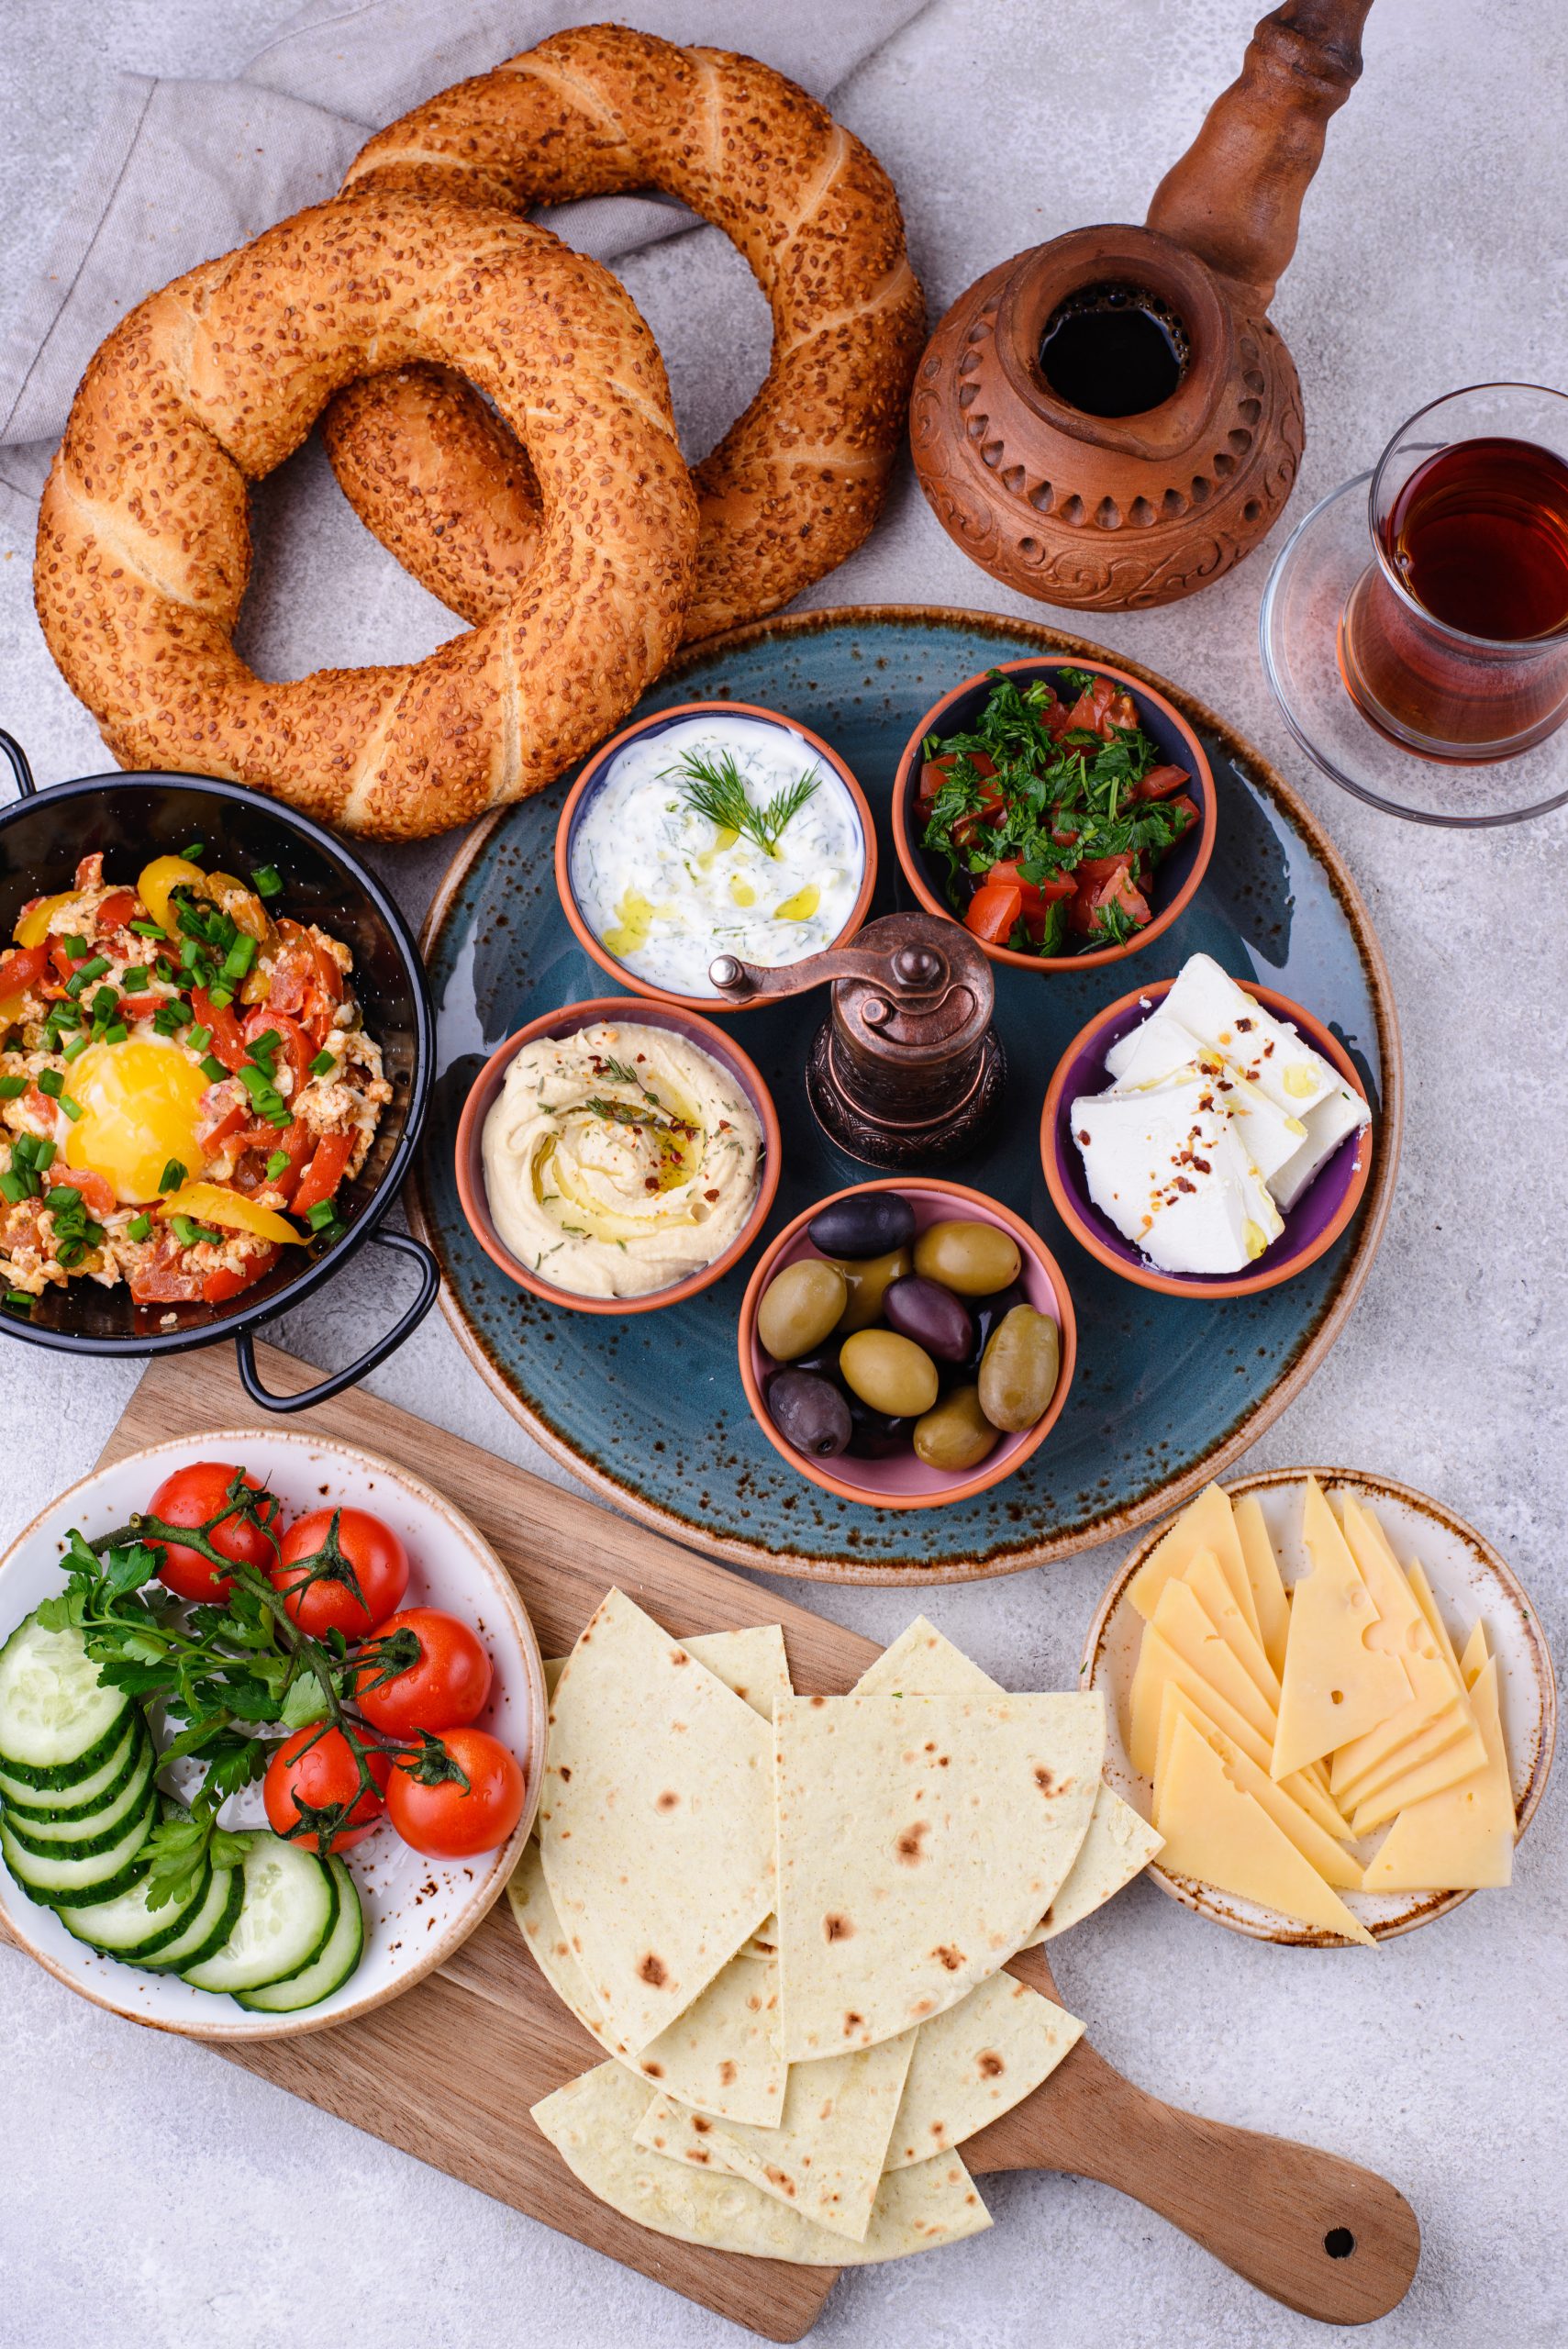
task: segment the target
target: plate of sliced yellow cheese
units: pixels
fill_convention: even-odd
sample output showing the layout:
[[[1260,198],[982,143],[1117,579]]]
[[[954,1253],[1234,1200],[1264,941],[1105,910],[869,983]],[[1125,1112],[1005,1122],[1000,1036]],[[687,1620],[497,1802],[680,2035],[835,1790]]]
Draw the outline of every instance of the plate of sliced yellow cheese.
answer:
[[[1366,1945],[1415,1929],[1478,1891],[1509,1885],[1516,1845],[1539,1804],[1551,1763],[1557,1703],[1551,1658],[1534,1609],[1510,1569],[1478,1532],[1429,1497],[1362,1472],[1289,1468],[1210,1487],[1134,1550],[1106,1593],[1085,1642],[1082,1683],[1106,1697],[1106,1780],[1159,1831],[1164,1845],[1150,1874],[1184,1905],[1252,1937],[1303,1944]]]

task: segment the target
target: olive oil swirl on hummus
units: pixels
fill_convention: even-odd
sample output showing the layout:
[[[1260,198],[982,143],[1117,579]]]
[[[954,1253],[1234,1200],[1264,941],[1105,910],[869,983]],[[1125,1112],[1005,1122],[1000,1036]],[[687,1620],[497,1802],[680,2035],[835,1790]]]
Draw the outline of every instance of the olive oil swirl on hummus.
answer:
[[[640,1024],[598,1022],[562,1039],[538,1038],[518,1051],[484,1124],[484,1156],[486,1192],[497,1232],[521,1264],[555,1286],[587,1297],[631,1297],[662,1288],[706,1266],[727,1249],[744,1225],[757,1194],[762,1138],[758,1119],[736,1082],[713,1057],[679,1034]]]

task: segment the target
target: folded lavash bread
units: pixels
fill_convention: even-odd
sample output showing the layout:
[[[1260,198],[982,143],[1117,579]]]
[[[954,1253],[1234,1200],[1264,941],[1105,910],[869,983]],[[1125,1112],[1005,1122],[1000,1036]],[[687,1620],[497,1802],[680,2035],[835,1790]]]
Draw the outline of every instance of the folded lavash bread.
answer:
[[[740,1954],[729,1962],[675,2021],[635,2054],[613,2043],[601,2009],[552,1907],[537,1843],[529,1841],[506,1889],[512,1910],[531,1953],[557,1996],[605,2050],[623,2062],[650,2090],[662,2090],[701,2113],[763,2127],[775,2127],[783,2111],[786,2073],[781,2044],[776,1963],[759,1964]]]
[[[746,1701],[771,1725],[776,1698],[793,1693],[782,1628],[775,1623],[690,1636],[682,1642],[688,1652]],[[776,1918],[771,1915],[743,1944],[739,1954],[771,1959],[777,1954]],[[567,1658],[543,1660],[547,1692],[551,1698]]]
[[[865,2238],[917,2033],[911,2031],[867,2049],[790,2067],[783,2113],[775,2128],[747,2128],[711,2121],[662,2097],[655,2099],[635,2133],[638,2145],[705,2168],[717,2165],[785,2202],[810,2221],[856,2243]]]
[[[1025,1949],[1039,1945],[1088,1915],[1132,1880],[1161,1848],[1162,1839],[1135,1809],[1101,1780],[1084,1841],[1046,1917],[1022,1943]],[[920,1615],[864,1673],[855,1687],[861,1692],[903,1687],[920,1693],[1000,1693],[1000,1686]]]
[[[1013,1955],[1051,1903],[1084,1838],[1099,1781],[1105,1738],[1104,1705],[1099,1694],[926,1696],[891,1692],[782,1699],[774,1720],[781,1987],[785,2057],[794,2064],[874,2044],[951,2008]]]
[[[607,2063],[569,2083],[532,2109],[532,2118],[578,2179],[601,2200],[646,2228],[695,2244],[804,2265],[830,2266],[884,2263],[984,2232],[992,2222],[971,2176],[957,2155],[943,2155],[884,2176],[866,2235],[859,2244],[812,2224],[785,2204],[729,2173],[681,2163],[639,2147],[633,2140],[651,2097],[621,2065]]]
[[[958,2145],[1015,2106],[1046,2078],[1084,2034],[1084,2023],[1005,1971],[988,1977],[949,2010],[918,2027],[904,2089],[886,2151],[884,2167],[893,2170],[926,2161]]]
[[[772,1739],[759,1713],[619,1591],[613,1588],[592,1616],[559,1677],[552,1701],[537,1831],[544,1876],[559,1920],[617,2049],[635,2055],[680,2017],[768,1917],[775,1906]]]

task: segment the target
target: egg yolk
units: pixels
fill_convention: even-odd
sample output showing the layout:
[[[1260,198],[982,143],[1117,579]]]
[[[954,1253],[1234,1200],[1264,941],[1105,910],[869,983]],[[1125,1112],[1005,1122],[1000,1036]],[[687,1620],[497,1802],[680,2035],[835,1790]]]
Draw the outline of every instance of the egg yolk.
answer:
[[[99,1173],[111,1184],[121,1205],[139,1204],[158,1197],[161,1177],[171,1160],[178,1160],[190,1176],[199,1174],[205,1155],[195,1132],[207,1081],[198,1065],[174,1042],[149,1038],[91,1044],[71,1067],[68,1090],[84,1113],[72,1126],[63,1149],[70,1167]]]

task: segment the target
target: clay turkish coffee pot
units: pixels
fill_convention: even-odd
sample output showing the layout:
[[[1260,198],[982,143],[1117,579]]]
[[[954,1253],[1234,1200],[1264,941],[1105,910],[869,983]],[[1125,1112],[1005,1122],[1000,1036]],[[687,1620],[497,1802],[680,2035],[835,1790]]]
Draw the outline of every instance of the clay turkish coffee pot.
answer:
[[[994,268],[957,300],[935,332],[917,372],[910,409],[914,462],[926,495],[949,534],[981,567],[1007,586],[1056,605],[1107,610],[1150,607],[1189,595],[1226,573],[1266,533],[1287,500],[1303,453],[1304,422],[1296,368],[1265,313],[1296,246],[1302,200],[1321,157],[1328,123],[1360,77],[1360,35],[1372,0],[1287,0],[1258,25],[1238,79],[1214,103],[1193,145],[1158,185],[1144,227],[1095,226],[1067,233]],[[1122,413],[1149,385],[1157,386],[1157,404]]]

